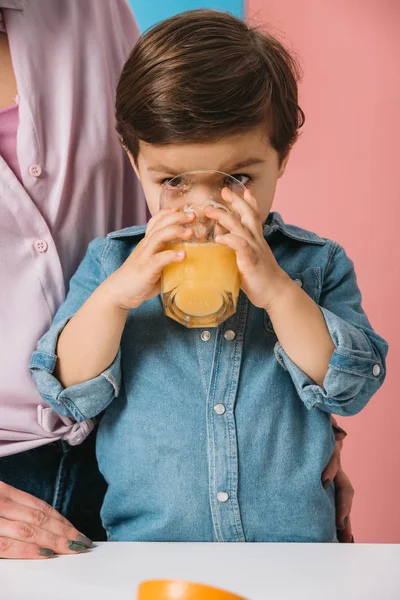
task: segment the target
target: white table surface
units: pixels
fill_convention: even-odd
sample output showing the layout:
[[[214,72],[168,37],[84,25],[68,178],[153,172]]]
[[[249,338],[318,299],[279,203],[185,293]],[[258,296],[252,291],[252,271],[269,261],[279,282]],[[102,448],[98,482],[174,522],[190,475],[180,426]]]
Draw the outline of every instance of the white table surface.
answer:
[[[86,554],[53,558],[45,561],[0,561],[0,600],[70,600],[78,598],[88,600],[135,600],[138,583],[142,580],[156,578],[176,578],[211,584],[236,592],[252,600],[400,600],[400,545],[278,544],[190,544],[102,543]]]

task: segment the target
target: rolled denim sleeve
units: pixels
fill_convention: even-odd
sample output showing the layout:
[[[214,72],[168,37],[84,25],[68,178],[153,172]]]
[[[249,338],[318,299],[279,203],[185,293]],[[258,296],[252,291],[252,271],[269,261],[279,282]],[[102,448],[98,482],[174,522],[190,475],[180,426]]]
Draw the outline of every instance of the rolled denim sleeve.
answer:
[[[361,294],[358,286],[353,264],[341,247],[335,244],[329,264],[326,270],[319,305],[335,347],[322,388],[318,385],[293,363],[279,343],[276,344],[275,353],[278,360],[290,375],[301,399],[308,409],[317,407],[325,411],[345,416],[357,414],[366,404],[383,383],[386,373],[386,359],[388,348],[386,341],[374,332],[361,306]]]
[[[121,380],[120,351],[110,367],[94,379],[70,387],[65,389],[54,375],[57,360],[56,349],[59,335],[68,322],[106,277],[102,264],[102,257],[106,240],[99,237],[89,245],[86,255],[70,283],[70,289],[66,299],[57,313],[50,329],[38,342],[36,351],[32,355],[30,363],[31,372],[43,399],[59,414],[81,422],[97,416],[106,408],[119,393]]]

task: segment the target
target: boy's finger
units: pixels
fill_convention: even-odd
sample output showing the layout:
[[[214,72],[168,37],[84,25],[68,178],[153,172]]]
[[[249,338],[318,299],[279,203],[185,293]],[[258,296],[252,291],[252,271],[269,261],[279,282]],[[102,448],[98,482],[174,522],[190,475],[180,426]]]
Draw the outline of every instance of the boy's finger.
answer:
[[[158,275],[161,270],[165,267],[173,263],[180,262],[186,257],[186,252],[182,251],[166,250],[155,255],[154,262],[152,267],[154,271],[154,275]]]
[[[258,203],[256,199],[248,188],[244,189],[243,197],[227,187],[222,190],[224,196],[226,192],[229,197],[231,202],[234,201],[241,205],[246,204],[259,216],[259,207]],[[227,190],[227,192],[224,191]]]
[[[259,214],[259,206],[257,201],[255,197],[247,187],[244,193],[244,198],[246,201],[251,207],[258,216]]]
[[[151,255],[163,249],[165,244],[173,241],[177,239],[184,241],[189,240],[193,235],[193,231],[192,229],[177,225],[171,225],[171,226],[155,230],[149,237],[147,241],[147,253]]]
[[[234,235],[245,239],[249,242],[253,241],[253,234],[242,222],[237,219],[231,214],[223,210],[209,206],[205,209],[206,216],[218,222],[223,228],[229,232]]]
[[[252,248],[250,243],[244,238],[240,236],[233,234],[229,233],[221,236],[217,236],[215,241],[219,244],[227,246],[234,250],[236,252],[238,262],[240,259],[243,268],[243,264],[251,264],[254,256],[254,252]]]
[[[146,235],[153,229],[155,225],[167,215],[175,213],[179,213],[178,208],[164,208],[159,210],[156,214],[151,217],[147,224],[146,233]]]
[[[196,215],[192,212],[175,211],[171,212],[163,213],[160,218],[154,221],[151,226],[149,225],[147,229],[146,237],[148,237],[158,230],[172,225],[182,225],[189,224],[194,221]]]
[[[180,262],[186,257],[186,252],[181,250],[166,250],[157,253],[148,260],[146,262],[146,278],[158,288],[158,294],[161,289],[160,279],[163,268],[171,264]]]
[[[254,210],[248,202],[232,192],[231,190],[224,188],[223,192],[223,197],[232,203],[232,207],[239,216],[243,226],[251,232],[254,237],[257,237],[263,233],[263,225],[258,214],[258,210]]]
[[[259,209],[258,204],[254,197],[248,189],[245,190],[243,198],[228,188],[224,187],[221,194],[225,201],[232,204],[235,208],[236,212],[242,215],[250,212],[259,219]]]

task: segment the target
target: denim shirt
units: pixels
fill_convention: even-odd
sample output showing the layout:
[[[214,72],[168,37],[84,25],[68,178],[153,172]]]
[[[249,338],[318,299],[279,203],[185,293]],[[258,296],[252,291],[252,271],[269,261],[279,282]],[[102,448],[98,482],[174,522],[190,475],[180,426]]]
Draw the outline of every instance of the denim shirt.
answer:
[[[64,389],[53,373],[57,360],[55,349],[60,331],[103,280],[120,267],[145,234],[145,227],[132,227],[93,241],[71,283],[68,297],[59,310],[48,333],[40,341],[31,361],[32,372],[44,400],[58,413],[81,422],[101,415],[96,448],[99,466],[109,486],[102,509],[102,519],[110,540],[127,541],[257,541],[331,542],[336,540],[334,489],[322,487],[321,474],[331,456],[335,442],[331,426],[331,413],[347,416],[359,412],[384,381],[387,343],[373,331],[363,310],[352,263],[338,244],[283,222],[280,216],[272,212],[265,227],[265,236],[279,264],[320,307],[335,346],[323,387],[317,385],[291,361],[278,341],[267,312],[253,306],[242,292],[236,314],[214,330],[187,329],[164,316],[159,295],[129,313],[118,354],[112,366],[92,380]]]

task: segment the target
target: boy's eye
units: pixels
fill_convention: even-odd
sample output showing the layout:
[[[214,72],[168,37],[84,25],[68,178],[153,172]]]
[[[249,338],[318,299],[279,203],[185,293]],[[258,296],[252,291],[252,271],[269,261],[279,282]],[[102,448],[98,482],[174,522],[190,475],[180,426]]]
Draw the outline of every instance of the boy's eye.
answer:
[[[170,189],[174,189],[187,186],[189,182],[186,178],[182,177],[172,177],[168,178],[165,178],[159,183],[163,186]],[[231,175],[231,176],[245,186],[251,182],[252,180],[251,176],[241,173]],[[224,180],[224,184],[228,187],[232,187],[232,181],[229,177]]]
[[[168,188],[175,188],[180,187],[183,183],[183,179],[179,177],[174,177],[176,178],[166,178],[161,181],[161,185],[162,185]]]
[[[249,183],[251,182],[251,178],[249,175],[241,173],[237,173],[239,174],[232,174],[231,176],[237,180],[245,186]]]

